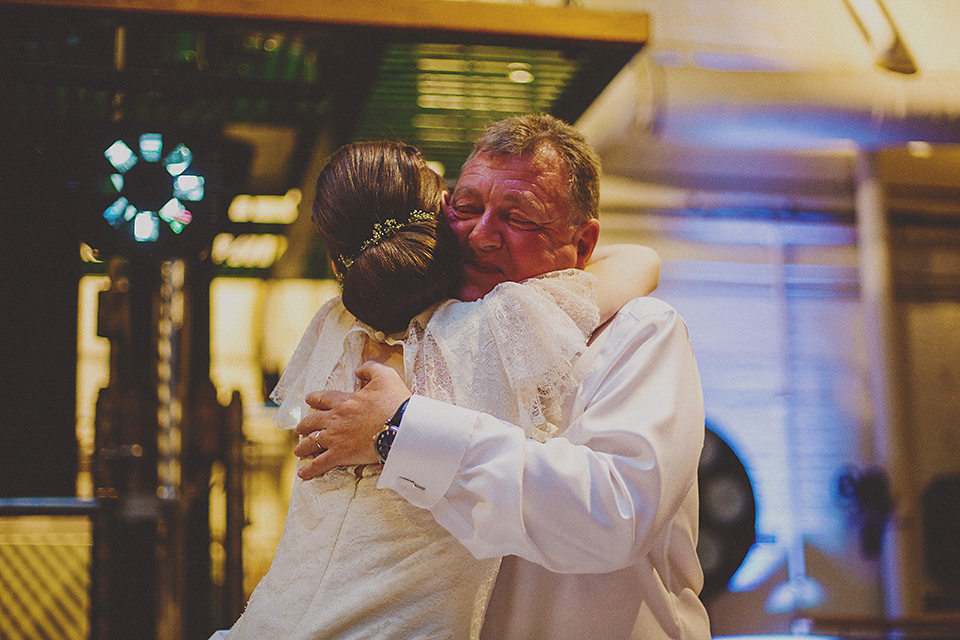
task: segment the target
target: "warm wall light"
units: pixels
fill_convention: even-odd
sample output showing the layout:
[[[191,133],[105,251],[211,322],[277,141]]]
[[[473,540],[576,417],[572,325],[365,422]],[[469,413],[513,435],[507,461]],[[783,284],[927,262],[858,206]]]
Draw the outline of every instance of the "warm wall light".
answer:
[[[273,234],[244,234],[236,235],[229,233],[220,233],[215,237],[212,245],[211,256],[214,263],[232,268],[246,268],[265,269],[270,267],[283,255],[287,248],[287,241],[284,236]]]
[[[233,200],[228,210],[229,220],[233,222],[246,222],[284,224],[291,224],[298,217],[298,208],[302,199],[302,192],[298,189],[290,189],[283,195],[237,195]]]
[[[894,72],[909,74],[915,73],[917,69],[913,60],[906,48],[889,13],[881,0],[844,0],[854,19],[866,38],[874,56],[875,62],[880,66]]]
[[[933,148],[930,143],[923,141],[909,141],[907,144],[907,152],[913,157],[926,159],[931,157],[933,153]]]

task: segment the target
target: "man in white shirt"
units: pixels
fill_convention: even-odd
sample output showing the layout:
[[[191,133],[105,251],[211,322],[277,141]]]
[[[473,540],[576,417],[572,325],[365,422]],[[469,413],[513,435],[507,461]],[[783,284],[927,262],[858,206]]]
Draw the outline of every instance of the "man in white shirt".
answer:
[[[595,332],[580,365],[590,367],[582,384],[564,408],[558,436],[543,443],[524,439],[523,431],[485,414],[411,394],[394,370],[370,362],[357,372],[367,385],[355,394],[329,391],[311,394],[307,401],[316,409],[296,429],[304,436],[295,453],[312,459],[297,472],[306,480],[339,465],[385,462],[379,486],[397,491],[411,503],[426,509],[477,557],[504,557],[482,631],[484,639],[709,639],[709,622],[697,595],[704,579],[696,554],[698,503],[696,475],[704,429],[701,386],[684,324],[672,307],[652,298],[638,298],[625,305],[612,320]],[[598,241],[599,161],[575,129],[549,116],[531,115],[494,123],[481,137],[464,167],[446,212],[466,260],[460,298],[475,301],[504,281],[518,281],[553,270],[584,267]]]

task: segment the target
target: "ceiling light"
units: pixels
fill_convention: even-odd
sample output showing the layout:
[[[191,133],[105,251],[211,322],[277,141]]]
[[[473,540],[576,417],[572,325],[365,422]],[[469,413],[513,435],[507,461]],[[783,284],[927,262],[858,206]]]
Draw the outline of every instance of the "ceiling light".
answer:
[[[534,77],[530,70],[530,65],[525,63],[515,62],[508,65],[508,78],[515,83],[526,84],[533,82],[535,78]]]
[[[866,38],[878,65],[891,71],[908,74],[916,73],[917,69],[913,60],[906,48],[890,15],[881,0],[843,0]]]

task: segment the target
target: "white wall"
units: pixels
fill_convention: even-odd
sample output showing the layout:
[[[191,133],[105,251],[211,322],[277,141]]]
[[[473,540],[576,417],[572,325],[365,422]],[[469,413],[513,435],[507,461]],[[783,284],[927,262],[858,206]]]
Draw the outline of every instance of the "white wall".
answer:
[[[603,242],[635,241],[655,247],[664,260],[661,284],[655,295],[675,305],[686,320],[701,370],[708,420],[739,454],[753,480],[758,502],[758,542],[732,584],[732,590],[709,603],[715,635],[786,631],[804,615],[883,616],[884,609],[881,563],[861,554],[859,532],[849,504],[838,495],[837,478],[847,469],[867,470],[873,465],[874,439],[870,411],[863,310],[859,299],[856,236],[852,223],[818,217],[807,221],[697,213],[622,211],[602,212]],[[910,232],[894,252],[898,286],[898,309],[904,321],[905,377],[917,492],[936,474],[960,470],[960,276],[960,241],[949,234]],[[775,608],[772,592],[788,578],[788,557],[796,575],[798,563],[823,590],[823,601],[808,611]]]

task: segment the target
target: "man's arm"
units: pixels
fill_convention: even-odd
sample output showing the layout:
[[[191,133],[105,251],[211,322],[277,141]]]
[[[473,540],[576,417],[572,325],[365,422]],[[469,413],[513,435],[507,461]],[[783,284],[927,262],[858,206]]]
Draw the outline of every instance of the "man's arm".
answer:
[[[418,396],[412,397],[380,480],[380,487],[395,489],[415,505],[429,509],[437,520],[478,557],[516,554],[556,572],[595,573],[615,570],[636,562],[669,522],[693,487],[703,434],[703,411],[699,379],[683,323],[671,307],[650,298],[632,303],[610,325],[572,412],[574,420],[561,436],[541,443],[525,439],[521,430],[489,416]],[[403,399],[403,391],[394,391],[365,429],[378,429]]]
[[[596,573],[615,570],[637,562],[673,517],[695,482],[703,434],[703,411],[699,377],[687,337],[686,328],[674,310],[658,300],[646,299],[629,304],[610,326],[572,412],[574,420],[561,436],[542,443],[526,440],[518,430],[489,416],[416,397],[412,400],[379,486],[394,488],[415,505],[430,509],[436,519],[478,557],[515,554],[555,572]]]
[[[302,437],[294,449],[295,454],[302,458],[313,458],[298,468],[298,475],[305,480],[315,478],[338,466],[378,463],[379,459],[372,440],[400,406],[411,394],[398,373],[391,367],[371,361],[363,364],[355,373],[364,385],[359,391],[352,393],[333,391],[313,392],[306,397],[307,403],[314,409],[297,426],[297,431]]]

